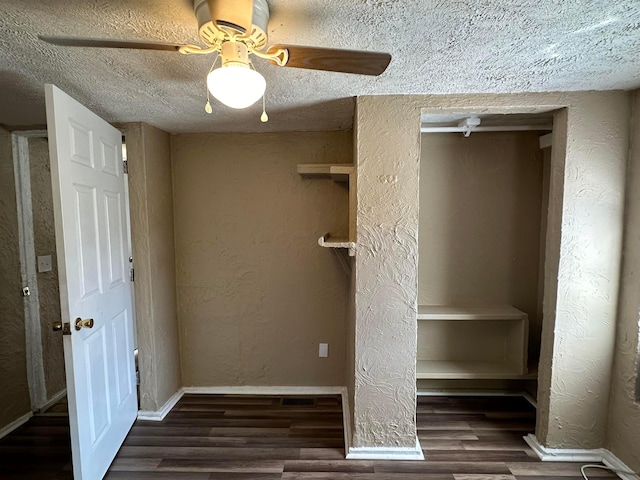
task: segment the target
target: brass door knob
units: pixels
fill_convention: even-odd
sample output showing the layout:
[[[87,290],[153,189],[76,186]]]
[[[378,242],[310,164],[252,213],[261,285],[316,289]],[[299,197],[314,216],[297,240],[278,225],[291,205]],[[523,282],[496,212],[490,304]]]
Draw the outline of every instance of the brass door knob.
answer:
[[[83,327],[86,328],[93,328],[94,324],[94,320],[92,318],[88,319],[81,319],[79,316],[75,321],[75,329],[76,331],[80,331]]]
[[[52,326],[53,332],[62,331],[63,327],[63,326],[62,322],[54,322]]]

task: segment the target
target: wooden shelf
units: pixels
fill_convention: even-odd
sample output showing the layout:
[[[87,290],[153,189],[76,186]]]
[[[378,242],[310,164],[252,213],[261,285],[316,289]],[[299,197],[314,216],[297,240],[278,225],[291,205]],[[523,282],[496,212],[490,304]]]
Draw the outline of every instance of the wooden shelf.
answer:
[[[527,314],[510,305],[453,306],[447,305],[423,305],[418,307],[418,324],[417,379],[523,379],[536,378],[527,373],[528,328],[528,318]]]
[[[328,248],[341,248],[349,250],[349,256],[354,256],[356,243],[355,242],[351,242],[345,237],[332,237],[330,233],[328,233],[323,236],[319,238],[318,243],[320,246]]]
[[[507,362],[458,361],[448,360],[420,360],[417,362],[416,379],[522,379],[537,379],[537,372],[533,372],[526,374],[522,374],[522,367],[516,364]]]
[[[350,179],[350,175],[354,173],[354,166],[350,164],[299,164],[297,167],[297,173],[303,177],[328,178],[332,178],[335,182],[349,183]]]
[[[348,237],[333,237],[328,233],[318,239],[318,244],[323,247],[337,249],[346,249],[349,256],[355,256],[356,248],[356,224],[355,219],[356,211],[356,190],[355,185],[356,181],[355,168],[354,164],[297,164],[297,173],[304,178],[328,178],[349,188],[349,212]],[[350,270],[349,262],[347,258],[341,256],[340,250],[333,250],[338,256],[345,271],[349,274]]]
[[[493,306],[489,305],[483,306],[459,306],[437,305],[423,305],[418,307],[418,320],[520,320],[527,319],[527,314],[509,305],[501,305]]]

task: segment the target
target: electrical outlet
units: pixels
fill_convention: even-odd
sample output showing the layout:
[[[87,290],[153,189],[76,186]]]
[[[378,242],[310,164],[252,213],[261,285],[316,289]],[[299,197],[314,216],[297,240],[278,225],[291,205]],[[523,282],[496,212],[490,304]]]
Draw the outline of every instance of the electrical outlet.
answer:
[[[328,357],[328,343],[320,343],[319,346],[319,357],[324,358]]]

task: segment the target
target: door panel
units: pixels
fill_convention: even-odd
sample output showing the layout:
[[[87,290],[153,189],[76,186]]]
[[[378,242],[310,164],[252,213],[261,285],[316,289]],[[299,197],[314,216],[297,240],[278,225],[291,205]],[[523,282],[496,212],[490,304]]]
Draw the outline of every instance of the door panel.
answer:
[[[74,480],[99,480],[103,477],[125,438],[137,414],[134,358],[132,296],[128,275],[128,235],[121,133],[54,86],[46,85],[46,97],[55,217],[62,318],[71,325],[71,334],[63,338],[70,418]],[[93,326],[74,329],[76,319],[93,320]]]

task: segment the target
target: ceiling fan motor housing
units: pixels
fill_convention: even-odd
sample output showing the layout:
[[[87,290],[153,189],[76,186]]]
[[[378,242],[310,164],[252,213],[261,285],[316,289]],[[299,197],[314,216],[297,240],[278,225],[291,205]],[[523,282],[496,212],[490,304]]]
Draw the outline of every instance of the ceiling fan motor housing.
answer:
[[[239,5],[247,3],[242,0],[194,0],[194,9],[199,28],[199,34],[204,43],[211,45],[230,34],[240,34],[251,41],[256,49],[260,50],[266,45],[269,17],[269,8],[266,0],[255,0],[249,3],[253,4],[252,18],[250,23],[244,19],[244,13]],[[213,19],[211,12],[214,12]]]

